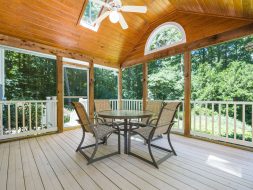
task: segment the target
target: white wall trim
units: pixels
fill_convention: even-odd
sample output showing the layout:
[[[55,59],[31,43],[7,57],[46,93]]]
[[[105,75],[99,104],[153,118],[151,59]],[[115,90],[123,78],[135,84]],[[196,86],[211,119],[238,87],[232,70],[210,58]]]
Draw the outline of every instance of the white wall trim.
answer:
[[[23,49],[11,47],[10,46],[6,46],[0,45],[0,48],[6,50],[13,51],[26,54],[32,55],[40,57],[52,59],[56,59],[56,56],[54,55],[46,54],[33,51]]]
[[[145,48],[144,55],[145,55],[160,51],[164,49],[178,45],[186,42],[186,34],[184,28],[179,24],[175,22],[168,22],[164,23],[160,25],[155,29],[153,31],[150,35],[146,43]],[[177,28],[181,31],[183,36],[182,40],[176,43],[169,45],[163,46],[165,47],[158,48],[154,50],[149,50],[150,44],[155,36],[164,28],[169,27],[167,26],[172,26]]]
[[[89,63],[87,62],[74,59],[63,57],[63,62],[72,63],[79,64],[80,65],[89,66]]]

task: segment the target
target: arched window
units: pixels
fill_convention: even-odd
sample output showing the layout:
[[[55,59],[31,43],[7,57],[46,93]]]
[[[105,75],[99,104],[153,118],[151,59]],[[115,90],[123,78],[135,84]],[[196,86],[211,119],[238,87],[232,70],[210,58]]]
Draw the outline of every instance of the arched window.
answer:
[[[170,47],[186,42],[186,37],[185,32],[183,28],[180,24],[173,22],[168,22],[159,26],[152,32],[147,41],[145,48],[145,55]]]

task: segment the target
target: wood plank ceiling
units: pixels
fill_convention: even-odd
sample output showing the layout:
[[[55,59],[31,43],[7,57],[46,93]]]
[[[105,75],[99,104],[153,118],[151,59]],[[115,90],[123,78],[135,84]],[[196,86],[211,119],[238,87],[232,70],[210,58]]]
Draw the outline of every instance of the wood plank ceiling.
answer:
[[[85,0],[0,0],[0,33],[48,45],[55,47],[67,49],[74,52],[77,52],[108,61],[112,67],[119,67],[121,63],[129,57],[129,55],[134,56],[136,49],[139,56],[143,53],[143,46],[148,35],[153,29],[163,22],[168,21],[177,21],[185,27],[187,34],[187,39],[196,39],[243,25],[252,22],[253,16],[253,5],[252,0],[242,0],[238,1],[222,0],[161,0],[157,1],[153,0],[123,0],[123,4],[128,5],[148,5],[148,14],[123,13],[129,26],[128,30],[122,30],[119,24],[112,24],[107,18],[101,25],[97,33],[78,25],[78,20],[82,10]],[[233,17],[233,19],[221,18],[211,15]],[[206,29],[196,33],[200,28],[204,24]]]

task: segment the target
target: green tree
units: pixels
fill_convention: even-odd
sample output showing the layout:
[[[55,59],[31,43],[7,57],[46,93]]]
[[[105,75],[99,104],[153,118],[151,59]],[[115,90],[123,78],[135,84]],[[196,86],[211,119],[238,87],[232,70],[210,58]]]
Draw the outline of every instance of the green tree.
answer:
[[[117,99],[118,86],[117,83],[117,73],[114,71],[99,68],[95,68],[95,82],[94,86],[95,90],[95,99]]]

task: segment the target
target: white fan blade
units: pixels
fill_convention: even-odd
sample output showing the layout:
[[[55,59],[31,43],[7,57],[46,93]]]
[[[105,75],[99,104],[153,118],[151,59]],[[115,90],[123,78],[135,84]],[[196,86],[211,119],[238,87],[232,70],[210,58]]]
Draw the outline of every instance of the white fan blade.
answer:
[[[123,6],[121,9],[121,11],[126,12],[133,12],[142,13],[146,13],[147,11],[147,6]]]
[[[124,30],[128,28],[128,26],[123,16],[120,12],[118,12],[119,16],[119,22],[121,26]]]
[[[109,17],[109,15],[111,11],[107,11],[104,13],[99,17],[98,17],[94,23],[95,24],[101,23],[108,15]]]
[[[109,9],[112,7],[108,4],[100,0],[92,0],[92,2],[96,3]]]

